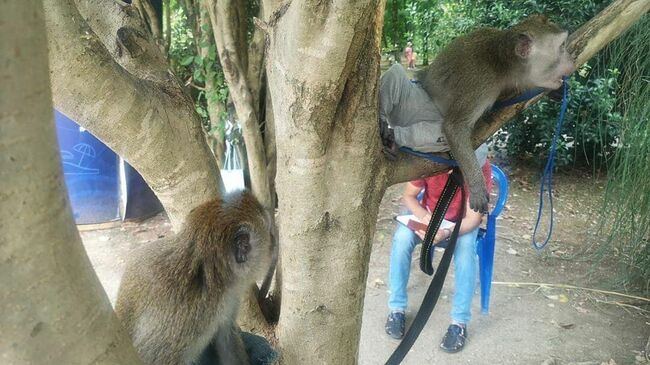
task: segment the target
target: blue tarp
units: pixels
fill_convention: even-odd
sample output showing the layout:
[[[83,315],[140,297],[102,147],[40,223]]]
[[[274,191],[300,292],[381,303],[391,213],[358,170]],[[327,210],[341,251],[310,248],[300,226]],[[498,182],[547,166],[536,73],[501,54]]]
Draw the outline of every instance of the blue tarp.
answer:
[[[89,132],[75,122],[59,112],[55,110],[55,120],[64,176],[76,224],[94,224],[118,220],[122,218],[127,219],[147,217],[162,211],[162,206],[153,193],[135,169],[124,162],[124,179],[120,179],[120,157]],[[120,210],[120,201],[125,203],[124,209]]]

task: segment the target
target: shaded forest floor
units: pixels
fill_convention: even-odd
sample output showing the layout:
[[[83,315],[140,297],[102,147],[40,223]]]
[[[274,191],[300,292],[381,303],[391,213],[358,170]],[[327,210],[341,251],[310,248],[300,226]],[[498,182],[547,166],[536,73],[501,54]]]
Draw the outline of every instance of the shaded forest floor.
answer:
[[[642,352],[650,333],[649,307],[624,297],[608,296],[586,290],[569,290],[551,287],[496,284],[492,287],[491,313],[487,316],[479,314],[478,291],[475,297],[467,347],[460,353],[451,355],[440,351],[438,345],[449,323],[450,301],[453,288],[453,268],[451,269],[436,310],[403,364],[538,364],[551,365],[582,364],[648,364]],[[615,286],[616,271],[608,264],[593,265],[588,254],[599,247],[599,239],[595,234],[604,182],[580,175],[557,175],[555,199],[556,218],[553,240],[545,250],[537,252],[531,248],[530,241],[537,209],[538,169],[506,167],[511,183],[511,190],[507,208],[498,221],[494,282],[565,284],[623,292],[622,288]],[[394,223],[392,219],[401,209],[400,196],[403,184],[388,189],[381,206],[373,246],[367,283],[359,361],[361,365],[383,364],[398,343],[383,332],[386,315],[388,263]],[[170,235],[170,225],[163,214],[139,223],[128,222],[109,229],[82,232],[82,239],[96,271],[110,298],[114,302],[125,259],[133,248],[142,243]],[[430,278],[419,271],[417,263],[419,248],[415,250],[409,286],[408,326],[414,316],[428,285]]]

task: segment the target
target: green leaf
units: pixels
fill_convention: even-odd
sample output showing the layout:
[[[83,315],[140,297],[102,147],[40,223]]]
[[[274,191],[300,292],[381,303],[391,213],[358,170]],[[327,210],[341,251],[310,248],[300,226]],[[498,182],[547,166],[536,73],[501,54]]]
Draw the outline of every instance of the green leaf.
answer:
[[[194,56],[192,55],[188,56],[187,56],[181,60],[180,64],[184,66],[187,66],[191,64],[194,60]]]
[[[204,80],[203,74],[201,69],[196,69],[193,74],[193,79],[197,82],[203,82]]]

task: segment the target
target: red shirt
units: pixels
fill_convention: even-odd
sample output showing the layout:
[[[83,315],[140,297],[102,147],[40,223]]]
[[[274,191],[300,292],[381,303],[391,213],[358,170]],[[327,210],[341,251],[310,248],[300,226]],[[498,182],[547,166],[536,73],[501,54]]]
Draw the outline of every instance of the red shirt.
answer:
[[[424,188],[425,192],[421,203],[420,204],[431,212],[433,212],[447,181],[450,175],[446,172],[440,174],[412,181],[410,183],[417,187]],[[445,218],[450,221],[457,221],[460,212],[461,204],[461,195],[459,190],[454,197],[446,213]],[[492,185],[491,165],[487,159],[482,169],[488,194],[491,191]],[[465,184],[466,197],[469,195],[469,190],[467,184]]]

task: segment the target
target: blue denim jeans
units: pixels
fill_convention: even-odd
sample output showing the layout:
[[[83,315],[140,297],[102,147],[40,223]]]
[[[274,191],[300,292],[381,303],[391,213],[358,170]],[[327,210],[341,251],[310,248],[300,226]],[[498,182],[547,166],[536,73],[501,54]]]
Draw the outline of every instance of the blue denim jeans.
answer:
[[[471,317],[471,305],[475,289],[478,268],[477,257],[477,229],[463,235],[458,238],[454,255],[455,285],[452,307],[451,318],[452,322],[467,324]],[[397,228],[393,236],[390,260],[389,285],[390,294],[388,305],[391,310],[405,311],[407,307],[407,285],[410,273],[412,253],[416,245],[421,243],[421,239],[412,231],[402,224],[397,224]]]

